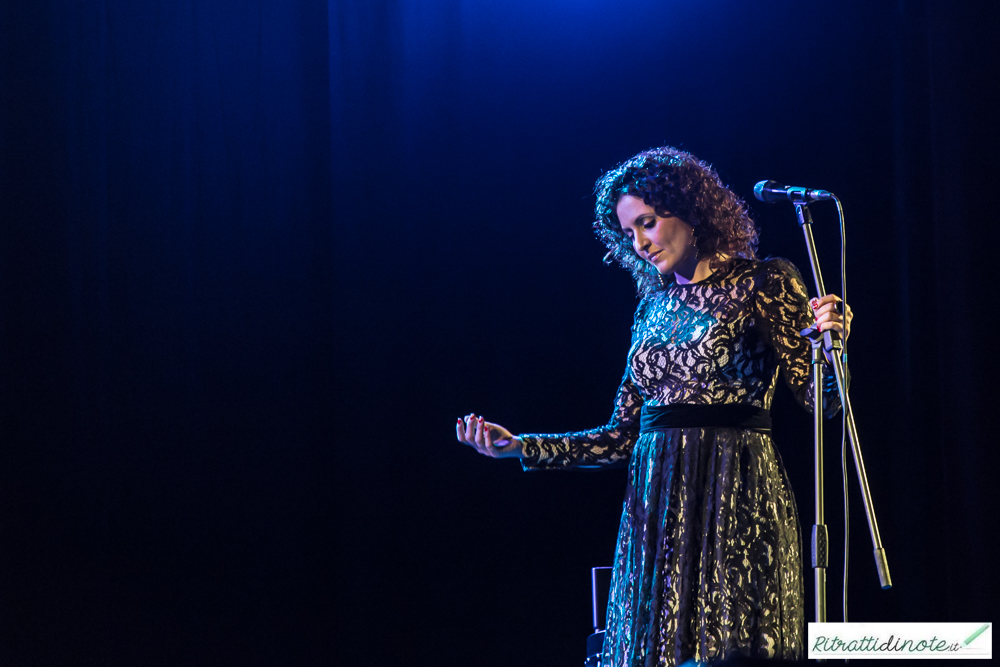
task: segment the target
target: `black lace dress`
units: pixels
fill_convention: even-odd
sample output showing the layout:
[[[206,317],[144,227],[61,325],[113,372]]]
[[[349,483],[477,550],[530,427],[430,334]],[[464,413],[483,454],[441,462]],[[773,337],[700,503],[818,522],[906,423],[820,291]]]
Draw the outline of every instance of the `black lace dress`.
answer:
[[[618,392],[611,421],[600,429],[556,435],[522,434],[525,469],[551,469],[629,464],[629,475],[613,570],[602,666],[675,665],[687,660],[710,661],[735,655],[795,659],[803,656],[804,613],[800,529],[792,491],[768,431],[739,428],[669,428],[639,433],[640,409],[645,406],[743,404],[770,409],[779,367],[800,403],[810,410],[812,402],[809,343],[798,334],[813,321],[801,275],[784,259],[758,261],[734,259],[701,283],[683,285],[674,283],[643,299],[637,308],[626,372]],[[828,417],[840,410],[835,381],[829,373],[824,388],[824,411]]]

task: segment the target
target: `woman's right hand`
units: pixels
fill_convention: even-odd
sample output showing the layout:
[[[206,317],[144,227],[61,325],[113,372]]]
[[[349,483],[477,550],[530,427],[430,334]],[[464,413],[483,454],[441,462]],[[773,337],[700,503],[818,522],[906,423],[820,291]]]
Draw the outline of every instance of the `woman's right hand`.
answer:
[[[464,418],[458,418],[456,425],[456,434],[458,441],[474,448],[481,454],[495,458],[522,457],[522,441],[500,425],[488,422],[474,414],[470,414]]]

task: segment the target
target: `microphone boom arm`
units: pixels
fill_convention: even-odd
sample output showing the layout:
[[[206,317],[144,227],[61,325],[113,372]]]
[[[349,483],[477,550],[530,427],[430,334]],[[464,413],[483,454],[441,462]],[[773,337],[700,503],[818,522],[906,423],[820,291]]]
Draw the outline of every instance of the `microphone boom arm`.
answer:
[[[845,370],[839,353],[840,341],[834,337],[834,333],[827,330],[824,334],[824,347],[833,353],[828,355],[832,363],[847,427],[847,434],[851,444],[853,456],[863,498],[874,551],[875,560],[881,587],[886,590],[892,586],[887,560],[880,536],[869,487],[860,445],[845,379]],[[826,293],[811,227],[813,221],[807,203],[795,203],[795,209],[798,221],[803,231],[818,297],[823,297]],[[813,419],[822,419],[822,414],[816,414]],[[822,388],[814,387],[814,392],[819,392]]]

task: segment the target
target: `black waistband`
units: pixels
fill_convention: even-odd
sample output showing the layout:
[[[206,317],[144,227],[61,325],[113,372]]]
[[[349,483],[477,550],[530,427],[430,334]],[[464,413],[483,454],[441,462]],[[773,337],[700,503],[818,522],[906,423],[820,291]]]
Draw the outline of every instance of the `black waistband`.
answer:
[[[725,404],[709,405],[687,404],[675,404],[660,406],[643,406],[640,421],[640,433],[659,429],[672,428],[705,427],[740,428],[761,431],[770,431],[771,427],[770,411],[747,404]]]

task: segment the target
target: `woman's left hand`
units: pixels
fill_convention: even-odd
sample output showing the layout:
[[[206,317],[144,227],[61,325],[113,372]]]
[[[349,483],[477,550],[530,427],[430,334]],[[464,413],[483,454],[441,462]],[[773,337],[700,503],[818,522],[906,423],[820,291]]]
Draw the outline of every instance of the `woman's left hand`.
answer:
[[[816,319],[816,324],[820,331],[835,331],[839,333],[843,340],[848,340],[853,314],[849,305],[843,303],[839,297],[831,293],[821,298],[814,298],[809,301]]]

